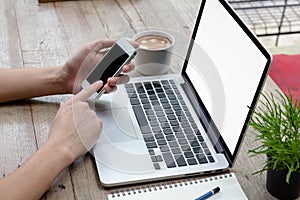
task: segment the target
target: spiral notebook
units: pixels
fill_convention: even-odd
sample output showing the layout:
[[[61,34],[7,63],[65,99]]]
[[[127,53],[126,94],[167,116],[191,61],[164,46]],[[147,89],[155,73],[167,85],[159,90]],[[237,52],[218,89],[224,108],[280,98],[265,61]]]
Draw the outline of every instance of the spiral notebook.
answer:
[[[186,181],[182,182],[178,182],[170,184],[160,184],[147,187],[138,187],[134,189],[128,190],[119,191],[109,194],[108,197],[109,200],[154,200],[172,200],[176,199],[193,200],[205,193],[213,189],[218,186],[220,187],[220,191],[208,199],[213,200],[213,199],[232,200],[243,200],[247,198],[242,189],[234,173],[226,173],[228,174],[216,175],[211,177]]]

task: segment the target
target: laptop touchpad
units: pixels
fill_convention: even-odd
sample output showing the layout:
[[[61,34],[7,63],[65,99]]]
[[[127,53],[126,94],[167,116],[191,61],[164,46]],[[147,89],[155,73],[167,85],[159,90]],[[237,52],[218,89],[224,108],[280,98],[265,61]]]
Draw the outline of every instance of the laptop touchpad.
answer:
[[[103,129],[102,133],[100,137],[101,141],[101,143],[105,143],[109,144],[112,143],[130,141],[134,140],[138,140],[138,138],[135,129],[133,125],[128,111],[127,108],[119,108],[115,109],[111,109],[107,110],[96,111],[97,114],[103,122]]]

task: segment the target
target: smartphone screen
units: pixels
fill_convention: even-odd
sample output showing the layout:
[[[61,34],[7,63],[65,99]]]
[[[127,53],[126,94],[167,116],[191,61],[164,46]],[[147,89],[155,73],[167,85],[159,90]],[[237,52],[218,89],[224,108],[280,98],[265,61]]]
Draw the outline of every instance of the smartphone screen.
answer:
[[[97,65],[89,75],[86,79],[90,84],[92,84],[98,80],[102,80],[104,86],[107,82],[107,78],[115,76],[114,75],[129,57],[129,55],[116,43],[115,43],[103,58]],[[99,92],[102,88],[98,91]]]

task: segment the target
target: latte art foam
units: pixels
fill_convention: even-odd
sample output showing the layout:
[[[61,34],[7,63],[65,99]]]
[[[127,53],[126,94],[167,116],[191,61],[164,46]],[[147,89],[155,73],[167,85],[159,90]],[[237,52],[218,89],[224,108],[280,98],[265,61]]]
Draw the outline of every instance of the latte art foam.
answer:
[[[161,49],[169,47],[172,43],[167,37],[160,36],[154,35],[146,35],[141,37],[137,39],[136,40],[136,41],[139,45],[140,48],[153,50],[157,49]]]

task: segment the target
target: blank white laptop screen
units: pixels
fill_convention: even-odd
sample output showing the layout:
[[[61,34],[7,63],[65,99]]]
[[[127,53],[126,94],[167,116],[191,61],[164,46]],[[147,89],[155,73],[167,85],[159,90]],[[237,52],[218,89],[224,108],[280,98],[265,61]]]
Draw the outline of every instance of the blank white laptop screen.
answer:
[[[194,44],[186,70],[186,72],[196,91],[201,99],[232,154],[233,154],[250,108],[246,107],[251,105],[254,96],[262,74],[268,60],[259,50],[238,24],[219,2],[214,0],[207,0],[200,22]],[[194,49],[201,48],[210,58],[213,65],[197,64],[201,62],[201,56],[198,55],[200,52]],[[205,67],[210,67],[210,69],[205,69]],[[215,84],[213,87],[211,83]]]

